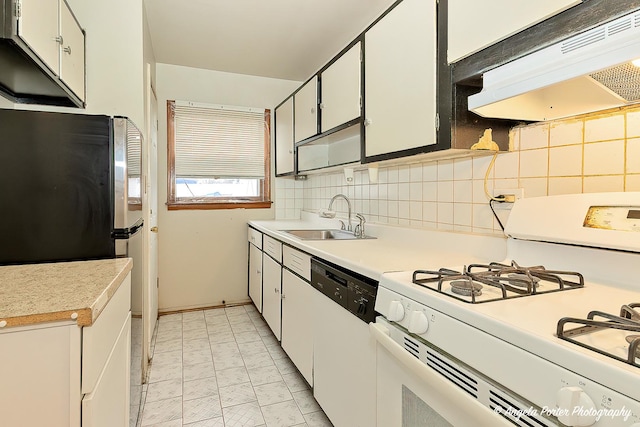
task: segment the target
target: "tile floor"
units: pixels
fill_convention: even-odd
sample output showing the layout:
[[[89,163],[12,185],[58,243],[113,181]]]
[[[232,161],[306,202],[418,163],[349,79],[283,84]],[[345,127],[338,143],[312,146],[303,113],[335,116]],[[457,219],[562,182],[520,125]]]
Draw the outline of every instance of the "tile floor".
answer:
[[[160,316],[154,343],[154,353],[148,384],[143,386],[143,410],[137,424],[141,427],[234,427],[265,426],[269,427],[304,426],[332,426],[313,397],[308,385],[284,352],[268,326],[253,305],[240,306]]]

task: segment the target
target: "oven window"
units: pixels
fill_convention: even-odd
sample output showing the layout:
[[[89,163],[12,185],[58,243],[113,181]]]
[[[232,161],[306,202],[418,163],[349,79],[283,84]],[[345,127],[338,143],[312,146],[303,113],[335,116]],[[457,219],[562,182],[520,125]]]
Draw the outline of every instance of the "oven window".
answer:
[[[402,387],[402,427],[428,427],[454,427],[448,422],[426,403],[422,400],[412,391],[404,385]]]

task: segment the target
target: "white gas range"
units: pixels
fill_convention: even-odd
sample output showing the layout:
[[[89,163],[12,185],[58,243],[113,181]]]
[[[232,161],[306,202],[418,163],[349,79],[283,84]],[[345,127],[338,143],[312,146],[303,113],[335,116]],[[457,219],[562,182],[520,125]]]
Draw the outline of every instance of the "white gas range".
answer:
[[[640,193],[604,193],[522,199],[514,204],[506,229],[508,259],[492,265],[451,266],[431,265],[425,260],[425,270],[385,273],[380,279],[375,308],[382,315],[370,329],[381,345],[378,349],[380,406],[385,399],[400,402],[397,409],[385,408],[378,418],[378,425],[455,425],[498,425],[506,419],[520,426],[582,425],[640,427],[640,205]],[[412,379],[422,371],[411,359],[420,361],[446,378],[462,392],[451,390],[428,371],[423,371],[425,381],[436,381],[425,388]],[[402,398],[388,391],[402,385]],[[393,353],[398,357],[385,357],[384,353]]]

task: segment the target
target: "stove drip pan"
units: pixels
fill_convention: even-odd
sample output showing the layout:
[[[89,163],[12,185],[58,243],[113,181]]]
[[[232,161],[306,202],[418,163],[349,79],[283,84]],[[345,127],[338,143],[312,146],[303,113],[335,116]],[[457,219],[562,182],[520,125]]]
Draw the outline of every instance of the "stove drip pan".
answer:
[[[478,296],[482,295],[482,290],[483,286],[481,284],[475,283],[471,280],[455,280],[451,282],[451,291],[456,294],[466,296]]]

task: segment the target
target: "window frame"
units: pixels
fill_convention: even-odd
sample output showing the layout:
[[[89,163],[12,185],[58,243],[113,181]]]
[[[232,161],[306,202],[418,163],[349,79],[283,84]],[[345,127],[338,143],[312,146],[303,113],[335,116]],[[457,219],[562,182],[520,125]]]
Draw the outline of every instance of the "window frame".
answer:
[[[271,127],[271,109],[264,109],[264,177],[261,181],[260,196],[252,197],[232,197],[228,198],[210,197],[182,197],[178,199],[176,195],[175,150],[175,100],[167,100],[167,173],[168,183],[166,204],[169,210],[184,210],[188,209],[197,210],[232,209],[240,208],[251,209],[261,209],[270,208],[272,204],[270,187]]]

